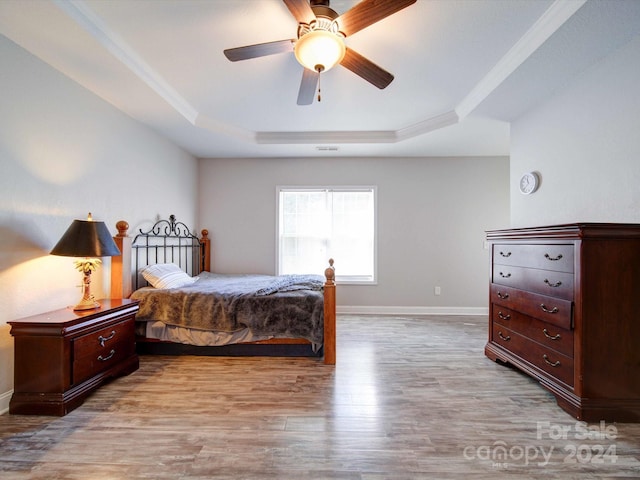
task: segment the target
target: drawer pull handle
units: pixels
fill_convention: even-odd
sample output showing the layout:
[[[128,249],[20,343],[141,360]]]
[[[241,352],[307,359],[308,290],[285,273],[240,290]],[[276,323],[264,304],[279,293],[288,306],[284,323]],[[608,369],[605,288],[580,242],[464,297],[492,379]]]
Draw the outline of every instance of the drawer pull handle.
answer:
[[[499,252],[501,256],[506,258],[511,256],[511,252],[509,252],[505,253],[501,251]]]
[[[561,254],[557,254],[559,255],[555,257],[551,257],[548,253],[545,253],[544,257],[551,261],[555,261],[559,260],[563,258],[563,255]]]
[[[553,283],[551,283],[547,278],[546,280],[545,278],[544,283],[551,287],[558,287],[562,285],[562,282],[560,281]]]
[[[549,334],[548,330],[545,327],[543,330],[544,335],[548,338],[552,340],[558,340],[562,337],[561,336],[559,333],[554,335],[553,336]]]
[[[509,298],[509,294],[507,293],[503,294],[499,291],[498,290],[497,295],[500,299],[507,299]]]
[[[101,347],[104,347],[106,342],[114,337],[116,333],[113,329],[108,337],[103,337],[101,334],[98,338],[98,342],[99,341]]]
[[[498,311],[498,317],[503,320],[510,320],[511,316],[510,314],[504,314],[500,311],[499,313]]]
[[[504,274],[503,272],[499,272],[499,275],[504,278],[508,278],[511,277],[511,273]]]
[[[557,367],[560,366],[560,361],[558,360],[554,362],[551,362],[546,354],[543,354],[543,358],[545,362],[549,365],[553,367]]]
[[[541,309],[545,312],[548,313],[554,314],[559,312],[559,308],[554,306],[552,309],[548,309],[545,304],[540,304]]]
[[[504,336],[501,331],[500,332],[499,330],[498,335],[503,341],[509,341],[510,339],[510,335]]]
[[[107,361],[113,357],[115,353],[115,351],[116,350],[112,349],[109,354],[105,357],[104,357],[101,355],[96,358],[100,361]]]

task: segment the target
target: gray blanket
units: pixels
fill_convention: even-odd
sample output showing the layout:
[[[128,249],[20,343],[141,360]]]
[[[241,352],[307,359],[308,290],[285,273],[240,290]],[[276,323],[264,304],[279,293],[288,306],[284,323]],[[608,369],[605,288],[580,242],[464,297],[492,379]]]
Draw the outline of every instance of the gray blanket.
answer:
[[[132,293],[131,298],[140,301],[140,309],[137,315],[138,320],[146,321],[155,320],[170,325],[206,330],[233,332],[249,327],[255,334],[279,337],[304,338],[314,343],[323,343],[323,277],[314,275],[289,275],[277,277],[262,275],[224,275],[202,272],[198,281],[186,287],[166,290],[144,288]]]

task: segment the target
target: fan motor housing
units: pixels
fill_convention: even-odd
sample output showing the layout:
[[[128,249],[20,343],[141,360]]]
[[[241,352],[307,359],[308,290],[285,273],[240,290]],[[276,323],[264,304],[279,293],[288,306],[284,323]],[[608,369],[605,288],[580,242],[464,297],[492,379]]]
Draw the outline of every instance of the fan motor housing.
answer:
[[[331,20],[335,20],[339,15],[336,11],[329,7],[329,0],[311,0],[310,4],[313,11],[316,17],[323,17]]]

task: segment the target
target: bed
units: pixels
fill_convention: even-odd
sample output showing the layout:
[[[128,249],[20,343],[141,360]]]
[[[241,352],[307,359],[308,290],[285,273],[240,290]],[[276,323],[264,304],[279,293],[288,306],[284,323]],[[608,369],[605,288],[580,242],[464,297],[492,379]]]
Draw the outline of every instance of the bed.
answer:
[[[241,356],[313,356],[322,358],[325,364],[334,365],[336,361],[335,326],[336,322],[335,275],[332,258],[323,275],[291,275],[275,276],[251,274],[228,275],[211,272],[211,244],[207,230],[202,230],[200,238],[172,214],[168,219],[159,220],[147,231],[140,230],[133,238],[128,235],[129,224],[121,220],[116,226],[118,232],[114,239],[122,254],[111,259],[111,298],[131,298],[140,301],[140,309],[136,318],[137,348],[139,353],[154,354],[179,354]]]

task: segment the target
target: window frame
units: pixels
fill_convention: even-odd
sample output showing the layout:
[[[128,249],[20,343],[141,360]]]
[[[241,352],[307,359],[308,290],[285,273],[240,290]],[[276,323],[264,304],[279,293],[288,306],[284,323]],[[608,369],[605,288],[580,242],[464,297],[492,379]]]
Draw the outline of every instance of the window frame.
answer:
[[[275,257],[275,270],[277,275],[281,275],[280,268],[280,219],[281,215],[280,196],[280,192],[306,192],[332,191],[345,192],[373,192],[373,274],[370,280],[361,277],[340,275],[340,259],[335,259],[336,275],[335,280],[337,284],[360,285],[365,285],[369,286],[378,284],[378,234],[377,230],[378,222],[378,190],[376,185],[318,185],[314,186],[278,185],[276,188],[276,202]],[[327,268],[328,264],[329,257],[327,258]]]

